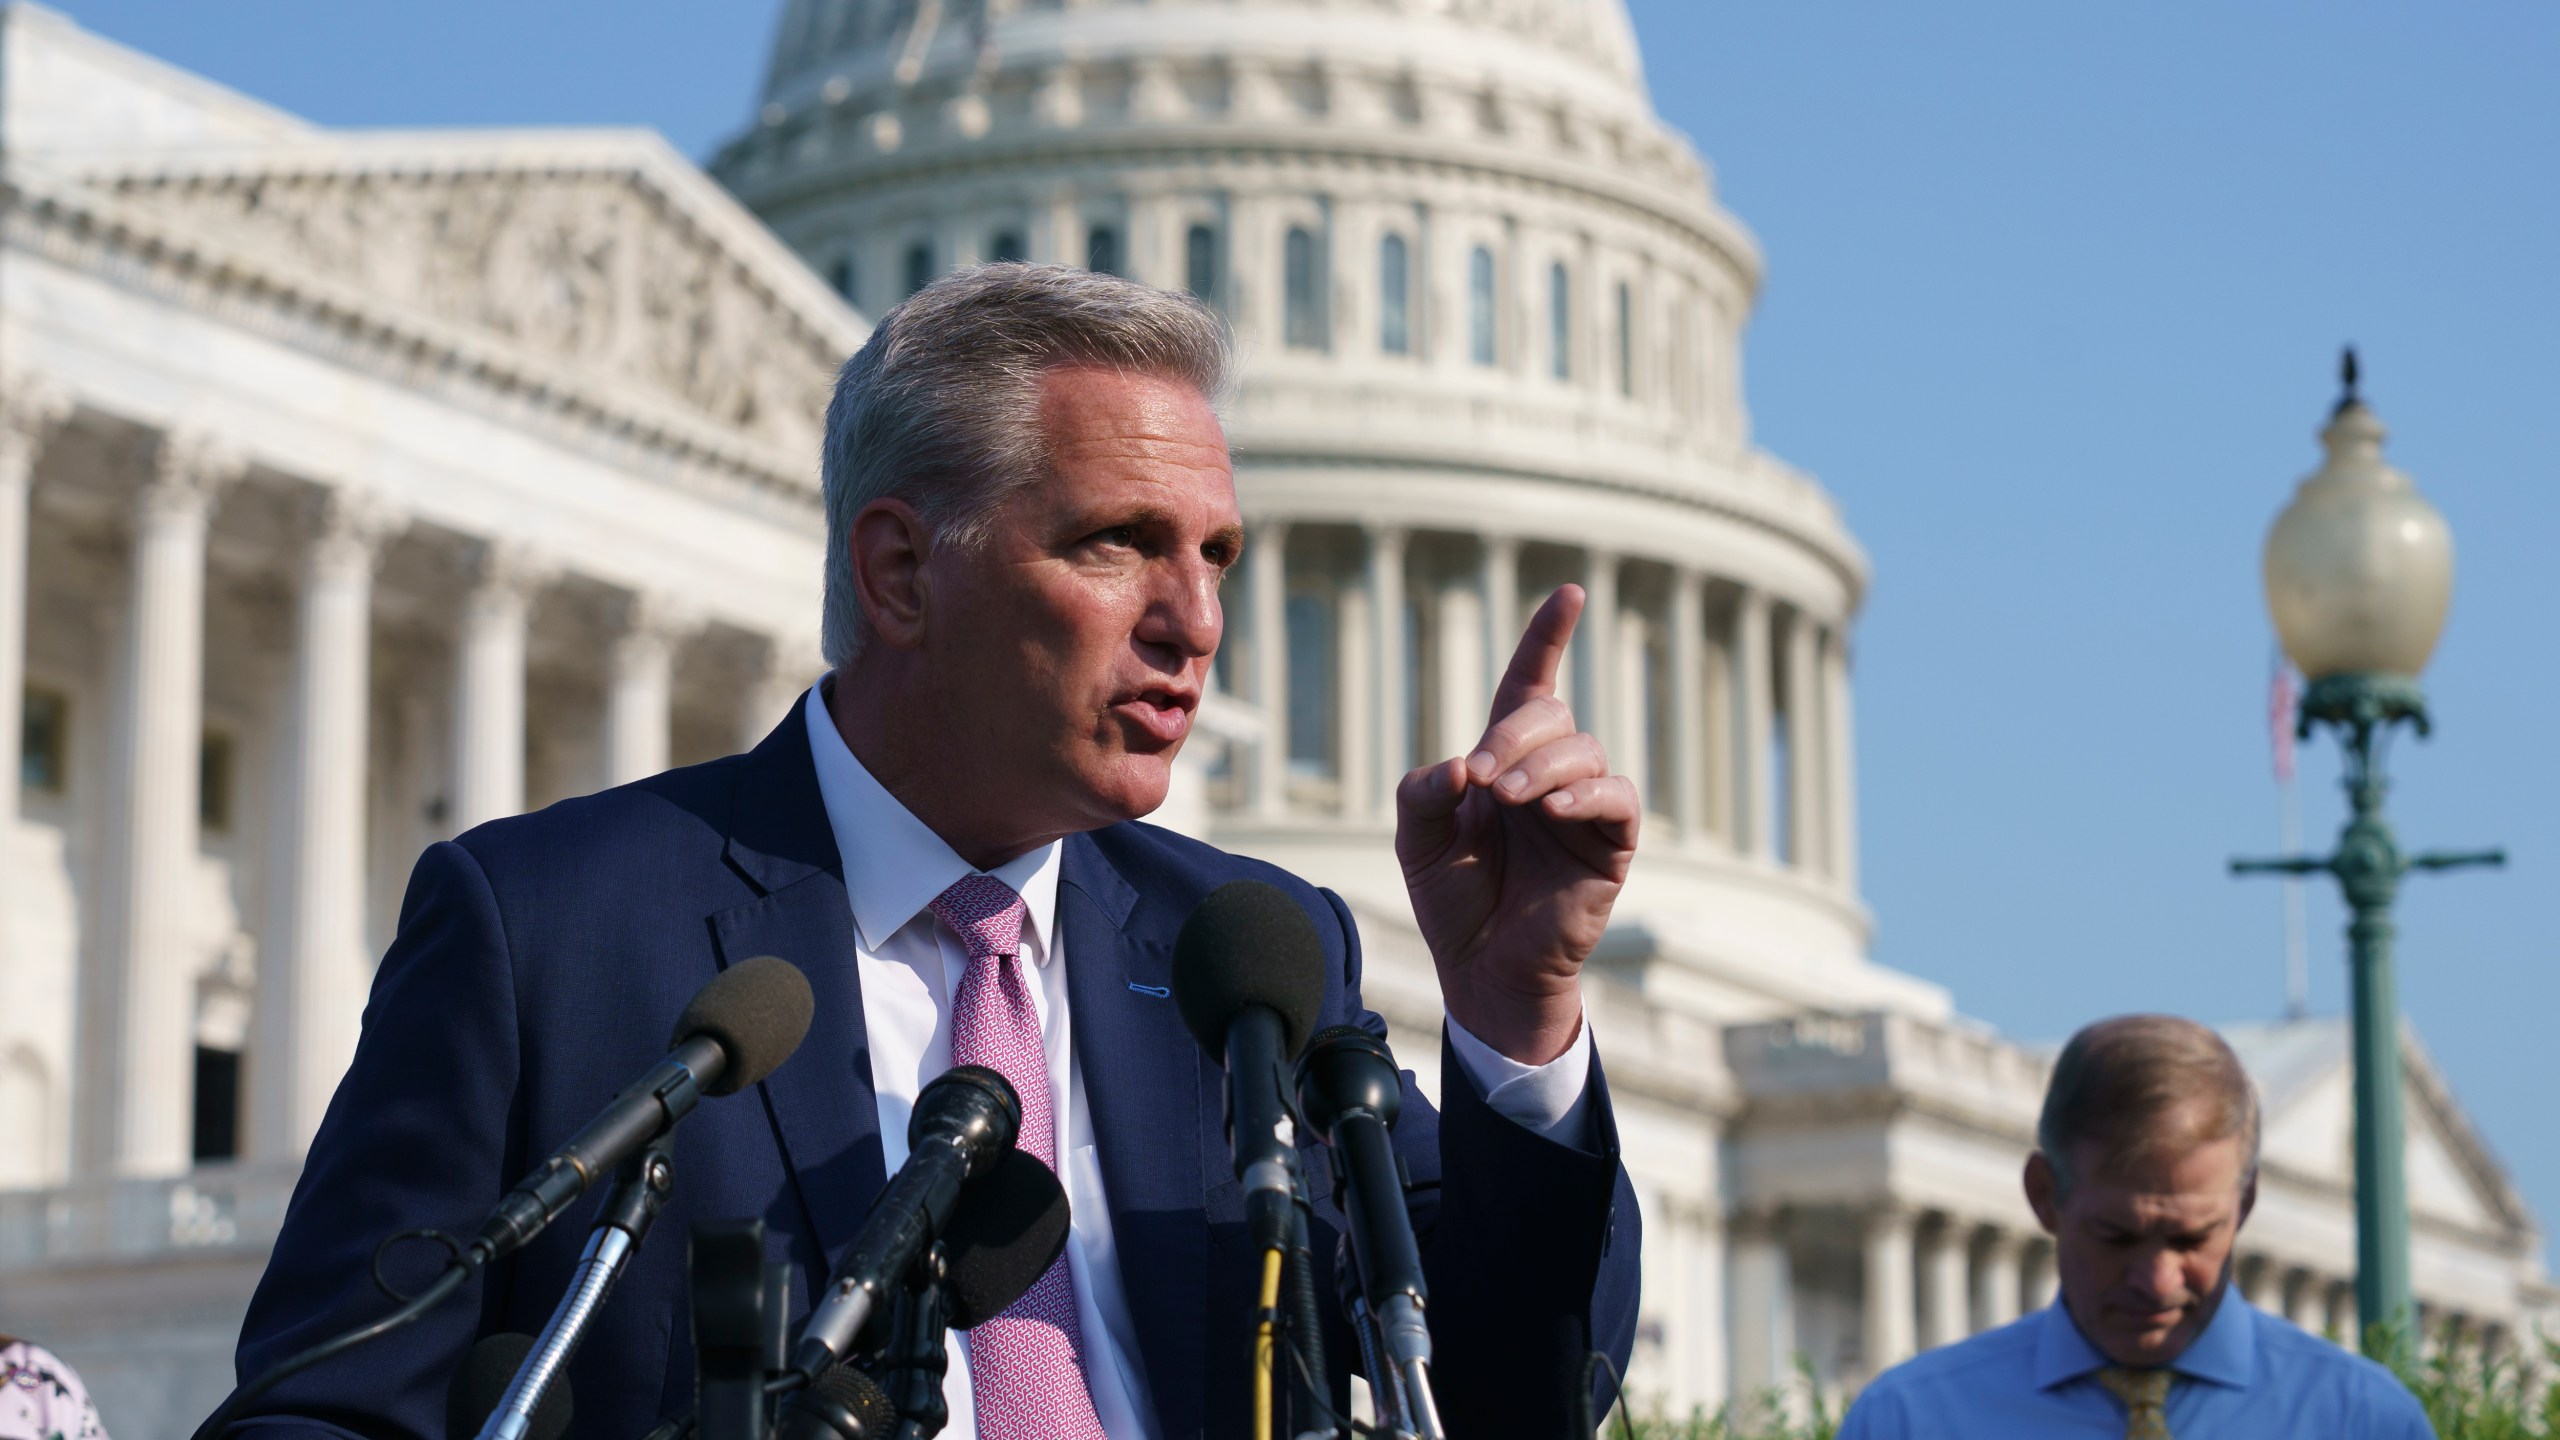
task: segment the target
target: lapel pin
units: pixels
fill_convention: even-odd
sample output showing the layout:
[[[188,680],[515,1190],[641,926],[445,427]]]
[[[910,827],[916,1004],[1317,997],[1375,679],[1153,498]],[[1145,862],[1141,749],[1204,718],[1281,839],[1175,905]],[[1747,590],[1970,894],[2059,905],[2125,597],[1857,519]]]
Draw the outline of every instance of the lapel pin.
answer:
[[[1145,985],[1134,981],[1128,984],[1128,990],[1157,998],[1170,998],[1170,987]]]

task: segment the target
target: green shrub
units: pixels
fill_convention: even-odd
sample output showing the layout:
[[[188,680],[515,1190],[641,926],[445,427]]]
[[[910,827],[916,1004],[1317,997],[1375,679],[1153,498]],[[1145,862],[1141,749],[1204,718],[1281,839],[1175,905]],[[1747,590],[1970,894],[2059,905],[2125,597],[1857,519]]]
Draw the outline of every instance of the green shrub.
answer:
[[[2549,1440],[2560,1435],[2560,1342],[2546,1335],[2535,1339],[2541,1363],[2529,1369],[2513,1356],[2480,1360],[2474,1352],[2447,1342],[2430,1360],[2414,1360],[2404,1344],[2389,1347],[2394,1370],[2422,1404],[2439,1440]],[[2391,1338],[2377,1333],[2375,1341]]]

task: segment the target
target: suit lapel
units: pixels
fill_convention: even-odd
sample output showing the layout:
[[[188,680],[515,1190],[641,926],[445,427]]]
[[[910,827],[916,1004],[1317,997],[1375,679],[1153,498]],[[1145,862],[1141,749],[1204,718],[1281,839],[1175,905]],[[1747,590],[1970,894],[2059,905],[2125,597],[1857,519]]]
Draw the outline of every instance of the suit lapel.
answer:
[[[1065,840],[1059,918],[1073,1017],[1073,1032],[1125,1290],[1156,1405],[1159,1434],[1195,1435],[1204,1423],[1199,1382],[1206,1355],[1210,1239],[1203,1194],[1212,1177],[1204,1169],[1203,1124],[1218,1125],[1215,1106],[1204,1106],[1204,1059],[1169,996],[1172,943],[1179,918],[1147,904],[1086,834]]]
[[[833,1257],[849,1243],[886,1177],[858,973],[858,943],[843,882],[842,864],[819,789],[801,709],[796,709],[749,757],[742,768],[725,860],[760,892],[759,898],[710,917],[722,966],[761,954],[777,955],[802,968],[814,992],[814,1020],[799,1050],[759,1087],[823,1257]]]

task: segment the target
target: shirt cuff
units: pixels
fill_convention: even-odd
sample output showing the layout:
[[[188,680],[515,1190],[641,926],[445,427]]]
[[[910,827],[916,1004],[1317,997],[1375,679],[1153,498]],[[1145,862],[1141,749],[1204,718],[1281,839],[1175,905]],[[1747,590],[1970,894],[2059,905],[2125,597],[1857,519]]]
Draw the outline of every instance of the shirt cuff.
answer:
[[[1544,1138],[1578,1149],[1588,1149],[1588,1096],[1593,1047],[1587,1015],[1579,1022],[1575,1039],[1565,1052],[1543,1065],[1528,1065],[1500,1053],[1443,1011],[1451,1049],[1459,1066],[1477,1083],[1490,1109]]]

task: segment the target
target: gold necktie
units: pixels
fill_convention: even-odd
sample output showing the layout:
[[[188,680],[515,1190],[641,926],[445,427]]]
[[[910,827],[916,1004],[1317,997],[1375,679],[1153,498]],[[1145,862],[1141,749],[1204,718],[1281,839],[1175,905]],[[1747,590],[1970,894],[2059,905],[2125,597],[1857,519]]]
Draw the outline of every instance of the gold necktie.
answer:
[[[2174,1440],[2165,1420],[2165,1405],[2172,1383],[2172,1373],[2166,1368],[2139,1369],[2108,1367],[2097,1372],[2098,1381],[2127,1407],[2126,1440]]]

